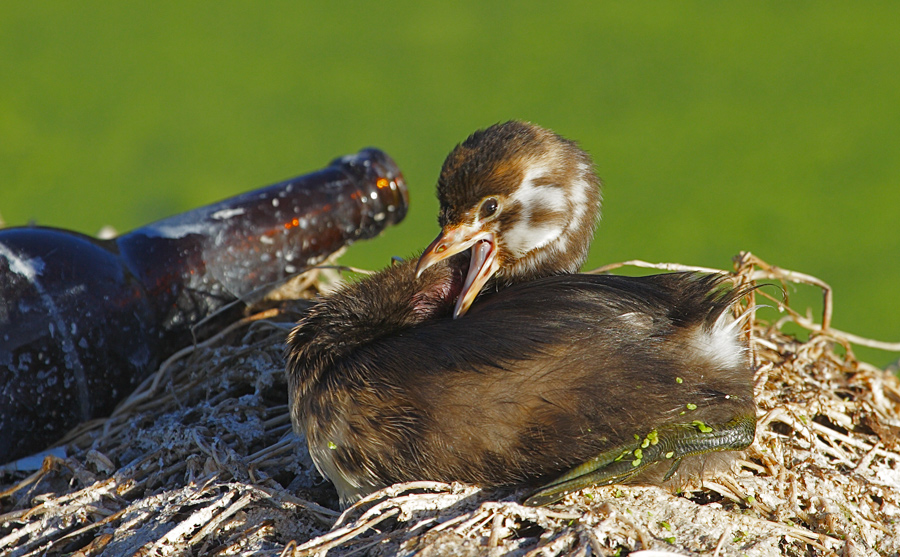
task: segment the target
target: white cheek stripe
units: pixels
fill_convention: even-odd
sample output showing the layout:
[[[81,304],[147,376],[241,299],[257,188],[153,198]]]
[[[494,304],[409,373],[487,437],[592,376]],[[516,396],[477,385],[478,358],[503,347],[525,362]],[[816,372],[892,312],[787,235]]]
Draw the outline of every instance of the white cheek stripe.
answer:
[[[558,251],[570,243],[573,234],[587,227],[592,227],[593,223],[585,222],[589,214],[589,189],[595,187],[583,174],[591,169],[584,163],[579,163],[578,167],[581,171],[576,179],[566,187],[548,185],[536,187],[535,182],[548,175],[557,161],[553,157],[530,161],[521,183],[508,200],[512,203],[518,203],[521,208],[521,220],[504,234],[505,246],[515,257],[520,258],[530,255],[532,260],[525,264],[529,267],[541,266],[550,253],[539,253],[535,251],[542,248],[548,252]],[[553,222],[536,226],[532,224],[532,217],[537,207],[556,213],[560,216]]]
[[[572,210],[571,221],[581,224],[586,214],[587,195],[586,190],[592,186],[582,178],[573,182],[572,193],[570,200]]]
[[[541,226],[535,226],[531,225],[529,220],[523,220],[511,228],[507,234],[504,234],[507,249],[519,258],[532,251],[541,248],[560,236],[564,232],[561,226],[552,224]]]
[[[526,218],[530,218],[531,213],[530,209],[539,203],[555,211],[564,211],[567,207],[567,201],[560,188],[534,185],[535,181],[548,174],[548,167],[544,165],[532,165],[527,171],[520,185],[511,197],[512,200],[518,202],[527,211]]]

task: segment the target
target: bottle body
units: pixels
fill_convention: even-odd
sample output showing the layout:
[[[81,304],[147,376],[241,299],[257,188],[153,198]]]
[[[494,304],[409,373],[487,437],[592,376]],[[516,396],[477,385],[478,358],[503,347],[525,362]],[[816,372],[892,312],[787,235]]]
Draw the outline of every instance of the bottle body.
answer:
[[[114,403],[126,395],[160,362],[162,334],[155,322],[155,313],[142,288],[115,254],[90,237],[49,228],[5,229],[0,245],[0,400],[0,462],[18,458],[51,442],[77,423],[111,411]]]
[[[315,265],[348,243],[373,236],[405,216],[408,199],[402,176],[387,154],[371,149],[336,160],[325,169],[147,225],[111,240],[100,240],[70,231],[37,226],[0,229],[0,462],[7,462],[45,447],[81,421],[109,414],[120,400],[171,354],[192,342],[191,327],[214,312],[254,291]]]

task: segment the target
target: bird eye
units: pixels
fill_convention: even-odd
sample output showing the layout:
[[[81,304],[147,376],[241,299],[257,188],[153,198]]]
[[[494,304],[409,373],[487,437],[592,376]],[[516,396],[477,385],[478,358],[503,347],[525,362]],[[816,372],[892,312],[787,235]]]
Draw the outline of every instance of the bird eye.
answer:
[[[492,216],[497,212],[498,206],[498,201],[494,198],[488,198],[483,202],[479,211],[479,219],[483,220],[488,218]]]

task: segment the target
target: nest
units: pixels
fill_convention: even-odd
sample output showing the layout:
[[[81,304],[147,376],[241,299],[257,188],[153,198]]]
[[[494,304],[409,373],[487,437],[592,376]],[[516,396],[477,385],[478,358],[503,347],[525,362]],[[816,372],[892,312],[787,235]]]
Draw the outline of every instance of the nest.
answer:
[[[522,494],[486,492],[470,485],[424,482],[396,485],[369,496],[341,514],[331,485],[317,474],[303,440],[291,433],[282,352],[285,335],[304,308],[304,301],[291,301],[235,322],[215,336],[172,357],[108,418],[82,425],[65,439],[65,452],[51,451],[32,472],[8,465],[0,476],[0,553],[11,555],[351,555],[627,555],[699,554],[714,555],[897,555],[900,547],[900,384],[894,375],[856,360],[849,343],[871,343],[830,327],[830,288],[815,278],[772,267],[743,253],[731,274],[740,285],[767,279],[812,283],[825,291],[825,313],[818,325],[775,300],[786,316],[770,324],[754,318],[747,325],[757,370],[756,393],[759,419],[755,442],[727,473],[677,495],[655,487],[613,486],[585,489],[548,508],[526,508],[517,502]],[[804,341],[782,330],[789,321],[811,331]],[[316,281],[305,293],[311,296],[322,283]],[[750,298],[743,311],[757,304]]]

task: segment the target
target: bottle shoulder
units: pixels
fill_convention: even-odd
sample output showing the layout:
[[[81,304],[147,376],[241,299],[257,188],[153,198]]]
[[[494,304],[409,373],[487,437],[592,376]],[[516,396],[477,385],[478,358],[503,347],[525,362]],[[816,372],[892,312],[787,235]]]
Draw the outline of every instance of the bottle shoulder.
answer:
[[[125,269],[119,259],[115,242],[98,239],[77,232],[50,227],[28,226],[0,229],[0,268],[2,268],[3,284],[21,279],[39,282],[88,278],[104,281],[124,279]]]

